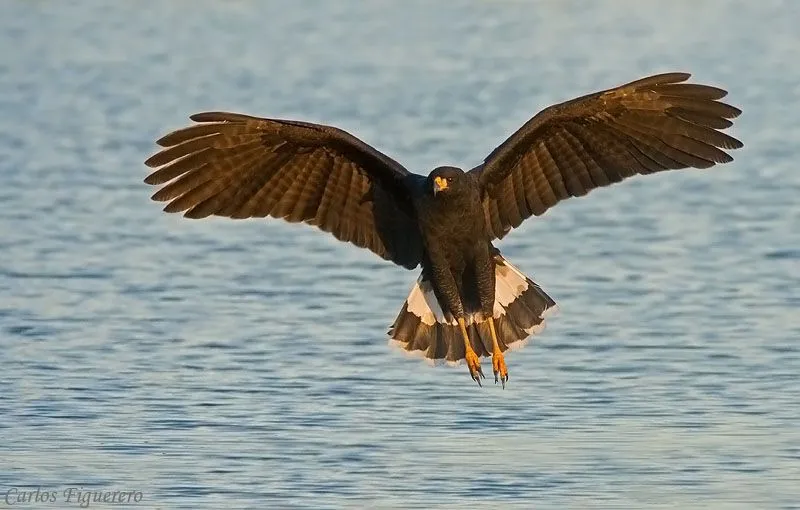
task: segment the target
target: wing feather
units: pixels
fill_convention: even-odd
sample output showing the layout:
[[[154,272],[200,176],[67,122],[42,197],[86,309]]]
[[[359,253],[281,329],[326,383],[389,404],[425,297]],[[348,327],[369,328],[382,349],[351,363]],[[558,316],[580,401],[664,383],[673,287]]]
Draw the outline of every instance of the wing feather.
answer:
[[[472,170],[480,185],[487,224],[494,237],[500,238],[531,215],[539,215],[565,198],[585,195],[595,188],[606,186],[632,176],[690,167],[706,168],[733,160],[726,151],[741,148],[742,142],[719,130],[728,128],[741,112],[738,108],[719,101],[728,94],[724,89],[686,82],[691,75],[685,73],[668,73],[643,78],[618,87],[594,93],[547,108],[535,116],[490,153],[482,164]]]
[[[144,163],[155,170],[144,180],[149,184],[161,187],[152,196],[153,200],[167,202],[164,211],[183,212],[187,218],[201,218],[213,215],[235,218],[263,217],[267,216],[314,225],[342,240],[369,249],[380,256],[408,268],[416,267],[422,258],[422,243],[412,203],[412,182],[420,177],[410,173],[398,163],[350,134],[334,127],[297,121],[260,118],[230,112],[206,112],[190,116],[197,123],[162,136],[157,142],[163,148]]]

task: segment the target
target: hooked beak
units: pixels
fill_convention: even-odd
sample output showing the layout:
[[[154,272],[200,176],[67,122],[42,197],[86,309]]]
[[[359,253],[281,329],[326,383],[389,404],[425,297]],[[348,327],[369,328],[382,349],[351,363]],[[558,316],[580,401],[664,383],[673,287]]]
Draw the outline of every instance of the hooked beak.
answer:
[[[433,183],[434,194],[436,194],[443,190],[447,189],[448,185],[447,181],[444,177],[436,176]]]

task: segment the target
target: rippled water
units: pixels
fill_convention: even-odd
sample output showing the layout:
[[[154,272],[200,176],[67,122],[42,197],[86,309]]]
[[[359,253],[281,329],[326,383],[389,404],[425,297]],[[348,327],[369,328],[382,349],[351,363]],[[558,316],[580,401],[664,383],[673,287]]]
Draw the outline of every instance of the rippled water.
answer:
[[[530,2],[445,2],[56,2],[4,1],[0,7],[0,264],[0,498],[10,490],[140,490],[146,508],[459,508],[490,503],[508,508],[800,508],[800,85],[800,5],[792,2]],[[155,137],[184,124],[189,113],[215,108],[326,122],[346,128],[420,172],[442,163],[471,166],[542,106],[652,73],[688,69],[698,80],[724,86],[744,112],[732,133],[747,144],[726,167],[641,178],[564,203],[510,235],[500,249],[558,300],[562,311],[535,342],[509,356],[510,387],[475,387],[464,368],[433,368],[388,349],[385,334],[416,276],[312,229],[273,221],[187,220],[161,213],[142,180]],[[57,503],[31,503],[15,507],[67,507],[62,497]]]

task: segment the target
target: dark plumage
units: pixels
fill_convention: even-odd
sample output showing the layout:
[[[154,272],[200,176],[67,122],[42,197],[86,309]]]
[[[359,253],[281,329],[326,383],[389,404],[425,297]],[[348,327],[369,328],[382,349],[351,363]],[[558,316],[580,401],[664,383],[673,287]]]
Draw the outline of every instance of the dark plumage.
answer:
[[[704,168],[733,160],[724,150],[741,148],[741,142],[719,131],[729,127],[741,110],[721,102],[726,90],[686,82],[690,74],[670,73],[646,78],[549,107],[535,116],[493,151],[482,164],[467,172],[451,167],[438,167],[427,178],[407,171],[402,165],[351,135],[334,127],[289,120],[259,118],[233,113],[201,113],[190,117],[199,123],[167,135],[156,142],[164,148],[145,162],[156,170],[145,179],[148,184],[163,185],[151,198],[168,202],[165,212],[184,212],[189,219],[214,215],[240,218],[272,216],[290,221],[308,223],[409,269],[422,265],[422,272],[389,334],[408,351],[421,351],[430,360],[467,361],[472,377],[480,383],[480,356],[492,355],[495,380],[508,380],[502,352],[541,328],[545,314],[556,305],[536,284],[503,259],[491,243],[532,215],[540,215],[559,201],[636,175],[689,167]]]

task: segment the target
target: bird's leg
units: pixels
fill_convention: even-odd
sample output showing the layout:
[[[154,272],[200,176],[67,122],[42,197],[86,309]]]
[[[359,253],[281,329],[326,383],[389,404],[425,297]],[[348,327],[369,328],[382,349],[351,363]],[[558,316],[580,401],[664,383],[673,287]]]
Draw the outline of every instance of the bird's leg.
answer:
[[[501,352],[497,338],[493,316],[489,316],[488,321],[493,344],[492,360],[493,370],[495,377],[495,383],[497,383],[499,378],[501,382],[504,389],[505,385],[509,378],[507,369],[502,352]]]
[[[480,379],[485,377],[482,371],[479,358],[473,349],[466,328],[465,322],[463,317],[458,317],[458,323],[461,331],[465,346],[465,359],[470,372],[471,377],[481,386],[482,385]]]

